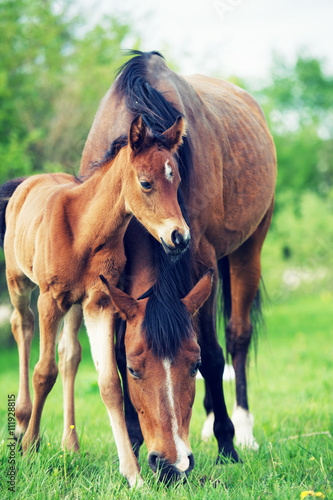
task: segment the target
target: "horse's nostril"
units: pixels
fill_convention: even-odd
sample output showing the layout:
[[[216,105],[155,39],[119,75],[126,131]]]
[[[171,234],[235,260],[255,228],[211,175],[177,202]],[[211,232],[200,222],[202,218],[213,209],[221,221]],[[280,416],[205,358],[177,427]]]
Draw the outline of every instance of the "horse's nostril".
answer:
[[[158,453],[154,452],[151,452],[148,457],[148,461],[149,465],[154,472],[157,472],[159,462],[161,458],[161,457]]]
[[[171,235],[171,239],[173,244],[176,246],[182,245],[184,242],[184,238],[182,234],[177,230],[174,230]]]
[[[187,474],[185,475],[187,475],[193,470],[195,463],[193,454],[191,453],[188,458],[189,458],[189,467],[185,473]]]

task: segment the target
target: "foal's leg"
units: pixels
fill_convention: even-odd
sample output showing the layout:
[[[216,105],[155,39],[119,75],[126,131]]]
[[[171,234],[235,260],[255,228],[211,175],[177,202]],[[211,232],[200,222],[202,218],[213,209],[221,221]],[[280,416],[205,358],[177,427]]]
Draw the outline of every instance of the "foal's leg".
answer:
[[[232,308],[230,321],[226,330],[227,348],[231,355],[236,377],[236,403],[232,417],[235,428],[236,445],[257,450],[258,445],[253,435],[253,417],[249,410],[247,394],[246,367],[246,360],[252,333],[252,327],[250,319],[250,310],[258,290],[261,274],[260,252],[270,224],[273,204],[261,223],[253,234],[245,243],[229,256],[231,296]]]
[[[212,409],[214,413],[214,421],[213,430],[218,443],[218,447],[219,457],[223,456],[231,458],[238,462],[238,456],[233,444],[234,428],[232,423],[228,415],[224,399],[223,384],[223,374],[225,363],[222,349],[218,342],[216,330],[216,296],[218,277],[216,264],[215,251],[207,242],[202,241],[200,250],[202,259],[207,267],[215,267],[215,276],[210,297],[209,297],[200,310],[199,319],[199,344],[201,348],[201,356],[202,364],[200,370],[204,378],[208,394],[206,398],[206,411]],[[212,419],[212,415],[208,418]]]
[[[138,463],[131,446],[126,426],[123,408],[123,398],[121,385],[116,364],[114,342],[114,311],[109,298],[97,293],[93,293],[89,298],[84,305],[83,309],[85,322],[90,342],[93,360],[99,376],[98,379],[101,397],[107,409],[119,457],[119,468],[120,472],[127,480],[131,487],[143,484]]]
[[[71,307],[64,319],[64,327],[58,348],[59,358],[59,369],[63,384],[64,428],[62,442],[62,447],[76,451],[79,449],[79,443],[75,425],[74,389],[75,378],[81,358],[82,348],[78,339],[78,334],[82,321],[82,309],[81,305],[77,304]]]
[[[31,445],[36,444],[38,447],[39,441],[39,437],[41,416],[46,398],[53,386],[57,376],[58,370],[55,359],[56,339],[59,324],[63,315],[49,292],[40,295],[38,301],[38,306],[40,329],[40,356],[33,373],[33,383],[34,397],[31,416],[26,433],[23,438],[22,443],[23,451],[26,451]]]
[[[12,278],[7,274],[8,288],[12,304],[15,307],[11,317],[11,325],[13,334],[18,346],[19,358],[19,389],[15,407],[15,413],[17,421],[15,432],[16,439],[20,439],[28,427],[32,406],[29,388],[29,363],[31,346],[34,330],[34,315],[29,306],[31,293],[35,286],[27,277],[23,276]]]
[[[123,388],[125,419],[128,432],[131,444],[135,454],[138,458],[140,448],[144,440],[141,429],[137,412],[136,411],[131,402],[128,389],[127,380],[126,354],[125,351],[124,343],[122,340],[121,345],[117,345],[116,352],[116,356],[118,368],[122,378]]]

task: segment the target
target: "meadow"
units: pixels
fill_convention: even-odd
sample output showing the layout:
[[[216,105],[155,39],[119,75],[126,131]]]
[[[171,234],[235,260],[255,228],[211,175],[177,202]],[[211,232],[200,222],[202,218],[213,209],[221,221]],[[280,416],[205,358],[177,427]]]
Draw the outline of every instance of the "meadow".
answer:
[[[249,366],[249,398],[255,421],[254,433],[260,446],[259,452],[238,450],[243,463],[215,465],[217,446],[213,437],[206,443],[199,439],[205,416],[202,404],[204,387],[203,380],[197,380],[197,391],[191,424],[190,438],[196,464],[186,483],[166,486],[157,482],[147,463],[147,451],[144,445],[139,455],[145,486],[139,490],[129,490],[125,479],[119,474],[117,454],[106,411],[99,395],[97,379],[84,329],[79,335],[83,348],[83,359],[78,373],[76,387],[77,429],[82,450],[76,455],[61,450],[62,417],[62,389],[60,376],[47,400],[42,420],[42,442],[40,451],[29,459],[16,454],[15,492],[8,491],[7,476],[9,455],[7,421],[7,396],[18,392],[18,355],[15,347],[2,352],[0,356],[1,488],[1,499],[55,500],[60,499],[162,499],[166,498],[189,499],[270,499],[333,498],[333,383],[332,337],[333,333],[333,295],[326,291],[319,294],[293,292],[275,302],[266,302],[266,326],[259,338],[257,355],[252,348]],[[225,392],[230,414],[234,400],[234,382],[225,382]],[[32,352],[32,368],[38,358],[38,339],[36,335]]]

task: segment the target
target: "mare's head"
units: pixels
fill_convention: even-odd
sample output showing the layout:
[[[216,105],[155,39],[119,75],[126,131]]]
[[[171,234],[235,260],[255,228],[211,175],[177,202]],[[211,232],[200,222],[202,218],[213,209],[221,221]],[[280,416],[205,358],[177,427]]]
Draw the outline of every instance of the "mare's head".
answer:
[[[189,427],[195,393],[195,378],[200,365],[200,350],[194,330],[192,318],[211,293],[211,272],[207,272],[189,293],[178,304],[183,310],[185,320],[177,348],[167,345],[168,338],[154,340],[165,344],[157,346],[148,338],[145,329],[145,318],[148,299],[137,300],[108,284],[111,299],[117,311],[126,322],[125,343],[128,387],[131,400],[138,414],[141,428],[148,450],[148,462],[154,472],[160,471],[160,479],[167,480],[187,475],[194,468],[194,461],[189,441]]]
[[[179,205],[178,190],[181,180],[176,155],[185,133],[185,121],[180,115],[173,125],[162,134],[153,135],[149,130],[139,115],[131,124],[128,140],[127,157],[126,177],[124,174],[123,183],[126,209],[135,216],[152,235],[162,244],[164,249],[168,254],[177,255],[186,249],[190,240],[190,232]]]

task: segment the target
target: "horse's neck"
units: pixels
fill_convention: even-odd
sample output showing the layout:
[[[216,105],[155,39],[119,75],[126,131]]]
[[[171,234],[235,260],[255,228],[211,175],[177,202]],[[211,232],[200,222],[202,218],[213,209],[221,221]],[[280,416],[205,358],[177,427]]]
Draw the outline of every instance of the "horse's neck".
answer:
[[[84,175],[89,174],[91,166],[95,161],[102,161],[103,158],[111,143],[119,137],[128,134],[133,119],[133,115],[127,111],[124,97],[119,99],[119,95],[114,91],[114,84],[107,93],[100,103],[99,108],[85,144],[81,160],[80,173]],[[101,126],[100,117],[106,118],[104,125]],[[110,119],[110,110],[112,110],[112,119]]]
[[[126,272],[129,274],[125,278],[125,291],[129,294],[136,298],[140,297],[144,293],[153,285],[156,279],[156,271],[154,261],[152,238],[148,233],[134,217],[128,227],[124,240],[127,262]]]
[[[88,179],[69,194],[68,205],[66,212],[69,219],[73,235],[73,239],[75,247],[79,251],[88,248],[93,249],[108,243],[115,247],[120,241],[122,244],[123,237],[130,219],[130,214],[126,211],[125,200],[122,190],[123,177],[124,173],[120,167],[119,163],[116,159],[110,167],[101,167],[101,171],[97,171]]]

